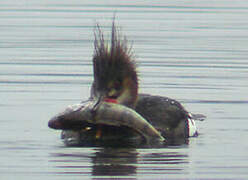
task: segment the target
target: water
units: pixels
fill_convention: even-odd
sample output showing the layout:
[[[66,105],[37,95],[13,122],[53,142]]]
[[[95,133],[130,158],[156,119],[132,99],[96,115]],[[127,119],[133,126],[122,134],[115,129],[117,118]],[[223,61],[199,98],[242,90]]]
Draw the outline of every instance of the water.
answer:
[[[0,127],[0,144],[1,156],[0,175],[2,179],[109,179],[113,178],[128,179],[246,179],[248,175],[248,145],[247,100],[248,84],[248,30],[248,1],[171,1],[149,2],[133,1],[128,3],[124,2],[109,1],[105,3],[101,1],[36,1],[12,0],[0,2],[0,101],[1,116]],[[205,122],[197,122],[200,133],[199,138],[191,138],[188,145],[174,146],[157,149],[130,149],[92,148],[69,148],[64,146],[60,139],[60,132],[52,130],[47,127],[47,121],[55,114],[69,104],[77,103],[89,97],[89,89],[92,79],[93,30],[96,22],[102,24],[104,33],[109,34],[112,18],[116,13],[116,21],[133,45],[139,69],[141,92],[169,96],[182,102],[189,111],[205,114],[208,118]]]

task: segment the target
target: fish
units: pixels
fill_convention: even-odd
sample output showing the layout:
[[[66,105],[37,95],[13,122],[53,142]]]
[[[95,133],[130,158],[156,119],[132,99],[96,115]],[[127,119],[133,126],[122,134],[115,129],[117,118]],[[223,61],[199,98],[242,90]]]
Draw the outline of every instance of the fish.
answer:
[[[127,133],[132,133],[132,131],[136,132],[144,138],[147,144],[161,143],[165,142],[165,138],[161,135],[159,131],[157,130],[147,121],[139,114],[134,110],[123,105],[109,102],[102,102],[98,105],[96,110],[94,105],[97,104],[92,100],[90,100],[85,102],[68,106],[67,108],[49,120],[48,125],[51,128],[55,129],[66,130],[62,134],[67,135],[64,133],[74,134],[71,132],[78,132],[79,134],[91,129],[92,127],[100,129],[102,125],[105,128],[111,127],[120,128],[120,131],[125,131],[125,128]],[[101,135],[101,130],[95,132],[95,139],[100,139]]]

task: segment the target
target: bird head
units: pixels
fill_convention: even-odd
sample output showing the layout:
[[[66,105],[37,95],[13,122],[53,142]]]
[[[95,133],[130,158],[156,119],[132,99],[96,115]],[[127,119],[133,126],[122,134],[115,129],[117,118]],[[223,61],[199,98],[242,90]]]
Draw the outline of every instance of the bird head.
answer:
[[[104,39],[103,33],[98,25],[95,32],[95,41],[94,43],[95,49],[93,57],[93,63],[94,79],[91,90],[91,97],[98,102],[104,101],[122,104],[130,107],[134,107],[137,99],[138,89],[138,81],[137,77],[136,66],[131,49],[127,45],[127,41],[125,37],[121,37],[115,26],[114,21],[112,25],[111,39],[110,46]]]

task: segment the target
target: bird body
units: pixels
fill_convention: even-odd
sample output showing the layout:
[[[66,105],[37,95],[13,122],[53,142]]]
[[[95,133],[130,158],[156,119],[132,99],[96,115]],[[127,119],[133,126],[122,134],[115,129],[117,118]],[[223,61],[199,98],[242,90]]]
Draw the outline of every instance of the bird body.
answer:
[[[135,107],[135,111],[145,118],[151,124],[161,133],[163,137],[170,138],[187,138],[191,136],[197,136],[197,132],[194,120],[189,112],[185,110],[185,108],[177,101],[173,99],[167,97],[150,95],[148,94],[139,94],[138,97],[137,103]]]

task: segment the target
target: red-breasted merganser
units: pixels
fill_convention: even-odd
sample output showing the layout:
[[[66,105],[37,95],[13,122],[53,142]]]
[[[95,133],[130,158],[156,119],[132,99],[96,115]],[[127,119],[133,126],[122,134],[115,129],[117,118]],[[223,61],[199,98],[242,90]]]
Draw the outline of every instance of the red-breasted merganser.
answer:
[[[198,135],[194,119],[200,119],[206,117],[202,115],[191,115],[178,101],[165,97],[146,94],[138,94],[138,78],[136,68],[136,64],[133,56],[132,49],[128,47],[126,38],[121,38],[113,21],[112,27],[111,40],[110,47],[106,42],[99,26],[98,25],[95,34],[95,49],[93,57],[93,62],[94,80],[91,87],[91,94],[90,98],[85,104],[94,102],[89,114],[84,114],[89,112],[84,111],[80,112],[84,107],[84,103],[76,105],[76,109],[70,108],[56,116],[49,121],[49,127],[56,129],[63,129],[62,137],[67,145],[105,145],[108,143],[112,145],[120,143],[122,145],[126,142],[131,142],[137,145],[142,144],[144,138],[140,138],[140,134],[146,135],[146,139],[148,139],[147,134],[156,133],[158,131],[157,135],[158,139],[165,139],[167,143],[179,140],[184,142],[189,137]],[[106,109],[117,122],[110,126],[110,120],[101,120],[100,114],[105,112],[103,102],[119,104],[128,108],[126,110],[120,106],[105,107]],[[128,125],[126,124],[130,119],[122,116],[127,112],[135,122]],[[89,119],[82,118],[82,115],[86,115]],[[138,127],[129,127],[136,123]],[[144,128],[144,133],[139,131]],[[94,120],[97,115],[98,121]],[[118,113],[123,115],[116,116]],[[149,130],[146,126],[149,125]],[[137,129],[139,132],[137,135]],[[102,117],[103,119],[107,117]],[[118,124],[121,126],[116,126]]]
[[[112,28],[110,48],[105,41],[99,25],[95,34],[95,50],[93,58],[94,75],[94,79],[91,90],[91,98],[96,99],[97,102],[106,101],[122,104],[134,109],[138,113],[142,116],[159,131],[166,139],[171,138],[186,138],[199,135],[193,118],[204,118],[204,115],[192,115],[177,101],[167,97],[157,96],[146,94],[138,94],[138,79],[136,69],[136,64],[133,56],[132,49],[128,47],[126,37],[122,38],[119,34],[113,21]]]

